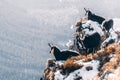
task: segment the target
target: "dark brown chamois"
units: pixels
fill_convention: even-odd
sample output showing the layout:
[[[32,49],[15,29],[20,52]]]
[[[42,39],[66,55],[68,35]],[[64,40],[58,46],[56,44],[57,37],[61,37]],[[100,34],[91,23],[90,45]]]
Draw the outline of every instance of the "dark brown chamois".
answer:
[[[99,49],[100,48],[101,40],[100,34],[97,32],[94,33],[90,35],[86,35],[82,34],[85,36],[81,37],[79,35],[79,38],[77,38],[77,42],[81,44],[82,46],[82,48],[86,49],[86,52],[87,54],[95,51],[93,50],[95,49]],[[89,51],[89,49],[93,49],[92,51]]]
[[[91,11],[84,8],[85,12],[86,10],[85,16],[87,16],[87,19],[90,20],[98,22],[101,26],[102,28],[102,30],[106,30],[109,35],[110,33],[109,34],[110,29],[113,29],[113,22],[114,24],[113,19],[109,19],[107,20],[104,18],[100,16],[93,14]]]
[[[101,23],[106,19],[102,17],[94,14],[89,10],[88,11],[85,7],[84,9],[86,11],[85,16],[87,16],[87,19],[90,20],[98,22],[99,24],[103,24]]]
[[[78,56],[79,54],[75,52],[67,50],[65,51],[60,51],[57,47],[52,45],[49,43],[48,44],[51,48],[51,49],[50,53],[53,54],[56,60],[66,60],[71,57],[74,56]]]
[[[113,19],[108,19],[110,20],[105,20],[102,24],[101,26],[104,31],[105,28],[105,32],[106,30],[108,34],[111,28],[112,30],[113,28],[113,23],[114,25]]]

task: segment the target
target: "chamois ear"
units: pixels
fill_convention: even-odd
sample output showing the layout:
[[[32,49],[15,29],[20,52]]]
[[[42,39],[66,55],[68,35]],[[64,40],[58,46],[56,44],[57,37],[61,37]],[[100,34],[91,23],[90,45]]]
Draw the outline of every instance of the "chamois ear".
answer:
[[[53,44],[48,43],[48,45],[50,48],[53,47]]]
[[[49,45],[47,46],[52,47],[50,43],[47,44]]]

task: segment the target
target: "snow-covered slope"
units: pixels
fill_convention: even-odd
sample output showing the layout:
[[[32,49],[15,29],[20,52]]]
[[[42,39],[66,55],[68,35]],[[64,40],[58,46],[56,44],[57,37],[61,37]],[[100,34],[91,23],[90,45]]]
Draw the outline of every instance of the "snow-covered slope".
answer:
[[[50,59],[52,60],[48,60],[48,62],[44,71],[44,73],[43,80],[48,80],[46,79],[55,80],[119,80],[120,78],[119,79],[120,71],[119,73],[120,67],[120,40],[118,43],[112,44],[109,46],[96,52],[97,53],[86,55],[88,56],[81,55],[76,57],[72,57],[68,59],[69,60],[62,62],[64,61],[57,61]]]
[[[93,53],[86,55],[84,55],[80,52],[81,55],[80,56],[68,58],[66,61],[56,61],[53,59],[48,60],[46,67],[43,74],[43,78],[40,79],[47,80],[47,79],[50,80],[105,80],[103,79],[113,80],[117,79],[119,80],[119,75],[120,75],[119,71],[120,65],[120,46],[120,26],[119,28],[120,22],[119,24],[120,20],[119,18],[114,18],[113,21],[114,21],[114,25],[113,26],[114,30],[111,29],[109,37],[105,38],[107,39],[102,40],[101,49],[96,52],[97,53]],[[90,34],[94,32],[98,32],[101,36],[101,37],[105,35],[101,29],[99,24],[93,21],[89,20],[84,23],[82,27],[84,28],[90,25],[88,24],[91,24],[91,26],[89,27],[93,28],[93,31],[90,31],[87,29],[84,30],[86,34],[90,35]],[[102,46],[111,40],[112,39],[114,40],[114,44],[112,44],[107,47],[102,48]],[[67,43],[68,47],[69,46],[71,45]],[[69,41],[69,43],[74,43],[70,41]]]
[[[94,77],[95,76],[99,73],[98,69],[99,63],[99,61],[93,60],[89,62],[85,62],[84,64],[81,60],[79,61],[75,62],[81,65],[83,65],[83,67],[82,68],[75,71],[69,74],[70,75],[66,77],[66,76],[61,74],[60,71],[56,71],[55,74],[55,80],[64,80],[62,79],[67,80],[77,80],[75,79],[80,78],[84,80],[89,80],[89,79]],[[87,70],[88,67],[91,67],[92,70]],[[89,74],[89,75],[88,76],[88,74]]]

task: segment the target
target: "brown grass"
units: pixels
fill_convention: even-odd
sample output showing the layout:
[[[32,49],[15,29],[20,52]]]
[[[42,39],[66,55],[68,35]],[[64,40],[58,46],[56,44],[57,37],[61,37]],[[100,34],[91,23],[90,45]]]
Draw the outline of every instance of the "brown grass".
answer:
[[[46,68],[44,71],[44,80],[54,80],[54,75],[55,71],[54,70],[50,70],[50,68]]]
[[[99,76],[99,78],[105,71],[109,71],[114,72],[119,66],[120,68],[120,42],[116,43],[118,44],[113,44],[109,46],[105,49],[104,54],[107,54],[108,56],[104,55],[104,57],[102,53],[102,59],[101,57],[102,61],[101,59],[102,66],[100,68],[100,72],[99,72],[98,76],[96,76],[97,78]],[[108,57],[110,54],[114,54],[115,55],[111,58]],[[105,58],[109,58],[110,60],[109,61],[105,61]],[[114,80],[112,79],[107,79],[110,80]]]
[[[63,65],[63,70],[65,74],[69,74],[69,73],[74,71],[83,67],[83,65],[80,65],[73,60],[72,59],[68,59]]]
[[[107,47],[100,50],[93,54],[90,54],[86,56],[83,55],[75,57],[70,58],[73,62],[71,62],[74,63],[74,60],[75,61],[80,60],[84,60],[82,61],[86,62],[90,61],[94,59],[95,60],[100,60],[100,65],[99,69],[100,71],[99,75],[100,77],[103,73],[103,72],[107,70],[108,71],[114,71],[119,65],[120,67],[120,41],[116,44],[112,44]],[[112,58],[109,57],[110,53],[111,54],[117,55]]]

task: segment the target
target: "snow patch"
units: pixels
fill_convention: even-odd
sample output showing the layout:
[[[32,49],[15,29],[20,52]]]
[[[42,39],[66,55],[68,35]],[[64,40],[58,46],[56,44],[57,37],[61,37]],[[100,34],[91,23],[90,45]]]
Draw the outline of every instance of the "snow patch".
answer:
[[[71,40],[69,40],[66,44],[67,47],[69,47],[73,45],[75,43]]]
[[[70,29],[73,30],[74,30],[74,25],[71,25]]]
[[[99,65],[99,61],[93,60],[89,62],[83,62],[80,60],[75,63],[81,64],[84,66],[82,68],[75,71],[71,73],[66,77],[66,75],[62,75],[59,70],[55,72],[55,80],[75,80],[77,78],[81,79],[80,78],[83,80],[89,80],[96,76],[97,75],[99,71],[98,70]],[[87,67],[92,67],[92,69],[90,70],[86,70]]]
[[[116,32],[117,31],[120,30],[120,19],[118,18],[113,18],[113,23],[114,21],[113,28]]]

